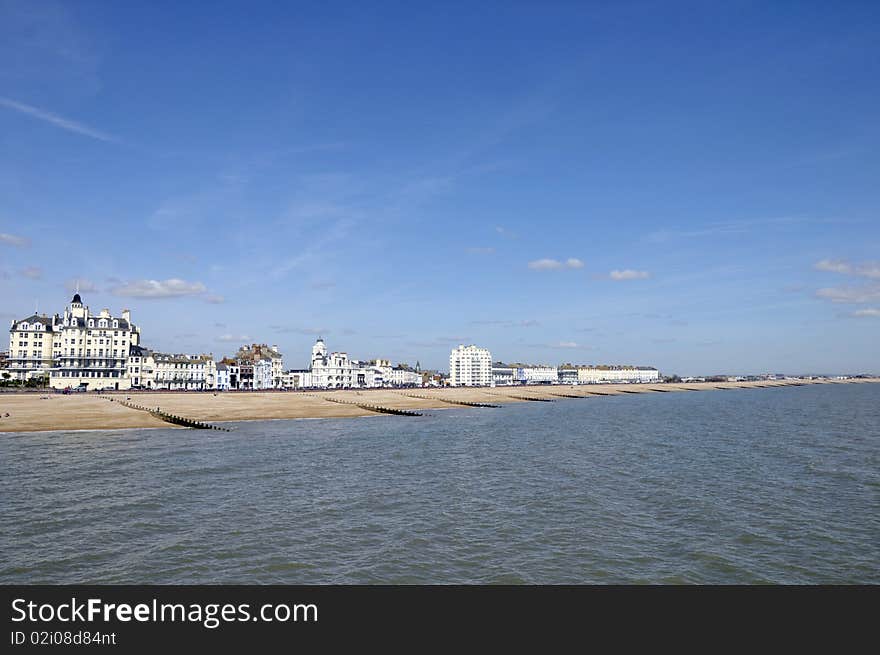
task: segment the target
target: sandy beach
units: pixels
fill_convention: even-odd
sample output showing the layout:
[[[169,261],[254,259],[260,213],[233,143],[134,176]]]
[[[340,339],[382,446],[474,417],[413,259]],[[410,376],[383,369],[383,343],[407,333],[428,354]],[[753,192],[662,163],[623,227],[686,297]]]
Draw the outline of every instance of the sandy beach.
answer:
[[[357,417],[377,414],[357,404],[409,410],[429,410],[459,407],[461,402],[498,404],[527,402],[531,399],[557,400],[573,396],[598,400],[607,395],[673,392],[714,391],[816,384],[859,384],[880,382],[877,378],[853,380],[822,380],[701,383],[499,387],[494,388],[392,389],[294,392],[186,392],[116,393],[111,395],[38,393],[0,393],[0,432],[17,432],[167,427],[172,425],[146,412],[126,407],[118,401],[130,398],[132,403],[195,420],[213,423],[242,420]]]

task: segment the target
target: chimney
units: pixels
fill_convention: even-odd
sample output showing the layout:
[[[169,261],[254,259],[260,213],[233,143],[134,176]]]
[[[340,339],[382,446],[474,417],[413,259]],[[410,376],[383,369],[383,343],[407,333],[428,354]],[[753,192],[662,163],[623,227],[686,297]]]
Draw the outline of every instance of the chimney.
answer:
[[[126,321],[130,323],[131,322],[130,315],[130,310],[126,308],[126,309],[123,310],[122,314],[122,318]]]

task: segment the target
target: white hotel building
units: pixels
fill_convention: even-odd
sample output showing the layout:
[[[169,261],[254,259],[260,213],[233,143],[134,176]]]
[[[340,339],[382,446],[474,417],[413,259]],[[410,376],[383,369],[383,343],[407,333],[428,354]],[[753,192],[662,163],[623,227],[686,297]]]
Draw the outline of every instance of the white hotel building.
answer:
[[[460,345],[451,351],[450,358],[450,386],[494,386],[491,354],[489,350],[472,345]]]
[[[108,309],[103,309],[97,314],[92,314],[77,292],[61,317],[57,314],[51,317],[35,315],[11,323],[10,331],[10,347],[8,369],[14,379],[21,380],[48,375],[51,387],[60,389],[81,387],[89,389],[128,389],[130,385],[127,368],[130,347],[140,342],[140,329],[132,324],[129,310],[125,309],[120,317],[112,317]]]

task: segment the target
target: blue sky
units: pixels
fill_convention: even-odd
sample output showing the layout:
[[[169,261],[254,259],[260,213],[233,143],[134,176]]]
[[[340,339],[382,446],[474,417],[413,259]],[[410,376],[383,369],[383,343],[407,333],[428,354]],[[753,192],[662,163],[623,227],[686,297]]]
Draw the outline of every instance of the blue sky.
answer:
[[[5,321],[39,310],[61,312],[76,278],[91,309],[130,307],[148,345],[165,350],[230,354],[243,341],[278,343],[289,366],[305,366],[315,336],[358,358],[383,357],[446,369],[450,345],[474,342],[507,361],[652,364],[669,373],[756,372],[880,372],[880,60],[878,3],[743,2],[499,3],[212,3],[65,3],[0,1],[0,313]]]

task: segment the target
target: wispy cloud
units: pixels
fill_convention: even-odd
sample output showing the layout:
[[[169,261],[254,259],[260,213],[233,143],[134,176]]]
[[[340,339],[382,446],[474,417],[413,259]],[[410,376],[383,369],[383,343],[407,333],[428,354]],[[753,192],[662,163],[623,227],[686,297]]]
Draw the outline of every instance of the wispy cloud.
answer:
[[[622,270],[612,270],[609,274],[609,278],[616,281],[621,281],[642,279],[646,279],[650,277],[650,273],[646,271],[641,271],[629,269],[624,269]]]
[[[853,264],[845,260],[838,260],[822,259],[813,266],[816,270],[863,277],[874,279],[880,279],[880,262],[872,261],[859,264]]]
[[[326,328],[316,328],[274,325],[269,327],[275,331],[281,333],[292,333],[306,335],[318,336],[326,334],[331,334],[332,331]]]
[[[30,245],[30,240],[25,237],[23,237],[6,233],[0,233],[0,243],[20,248],[26,247]]]
[[[46,122],[63,129],[99,140],[106,142],[119,143],[118,139],[110,135],[74,121],[57,115],[41,109],[0,96],[0,107],[4,107]]]
[[[216,337],[217,342],[230,343],[238,343],[242,344],[247,343],[252,341],[251,337],[247,335],[240,335],[224,334]]]
[[[816,297],[827,300],[836,303],[860,304],[880,301],[880,284],[872,284],[868,285],[822,288],[816,291]]]
[[[111,289],[111,293],[116,296],[148,299],[153,298],[169,298],[187,296],[199,296],[207,291],[205,285],[200,282],[189,282],[181,279],[174,278],[162,281],[145,279],[129,281]]]
[[[41,268],[33,266],[22,269],[20,272],[22,276],[30,279],[37,280],[42,278],[43,272]]]
[[[77,291],[83,293],[98,292],[99,290],[93,282],[84,278],[69,278],[64,285],[66,291],[71,292]]]
[[[481,325],[498,326],[510,328],[515,327],[536,327],[540,326],[540,322],[534,319],[512,320],[480,320],[470,321],[470,325]]]
[[[788,228],[798,224],[812,222],[811,219],[800,217],[777,217],[775,218],[763,218],[733,221],[719,221],[702,224],[691,229],[665,229],[652,232],[645,237],[646,241],[653,243],[665,243],[673,240],[698,238],[725,237],[746,234],[753,232],[757,229]]]
[[[584,264],[580,259],[572,258],[562,261],[550,258],[544,258],[528,262],[528,268],[537,271],[571,269],[578,269],[583,268]]]
[[[863,318],[870,317],[876,318],[880,318],[880,309],[876,308],[867,308],[858,310],[852,313],[853,317]]]
[[[221,295],[213,294],[209,294],[204,297],[204,301],[210,304],[221,304],[225,302],[225,297]]]

